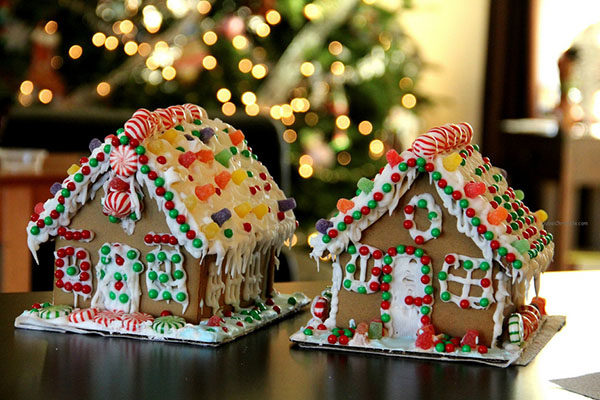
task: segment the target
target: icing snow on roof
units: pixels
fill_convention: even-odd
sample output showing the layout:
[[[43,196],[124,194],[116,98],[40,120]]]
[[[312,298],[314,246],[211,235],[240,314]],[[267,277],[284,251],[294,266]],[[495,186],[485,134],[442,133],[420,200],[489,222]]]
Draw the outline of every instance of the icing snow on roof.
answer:
[[[409,188],[419,174],[427,173],[448,212],[457,218],[458,230],[471,238],[482,251],[485,258],[497,260],[515,280],[534,277],[545,270],[552,259],[554,246],[552,234],[544,230],[543,223],[548,215],[542,210],[532,212],[523,202],[523,192],[509,187],[502,170],[492,166],[488,158],[482,156],[477,145],[471,145],[472,129],[467,123],[447,125],[433,129],[417,138],[411,148],[399,154],[394,149],[385,154],[388,162],[372,180],[361,178],[358,183],[359,193],[352,200],[340,199],[337,204],[338,212],[331,220],[320,220],[317,224],[318,234],[311,239],[312,257],[322,256],[326,250],[335,257],[347,248],[349,241],[358,242],[363,231],[385,213],[392,213],[403,195]]]

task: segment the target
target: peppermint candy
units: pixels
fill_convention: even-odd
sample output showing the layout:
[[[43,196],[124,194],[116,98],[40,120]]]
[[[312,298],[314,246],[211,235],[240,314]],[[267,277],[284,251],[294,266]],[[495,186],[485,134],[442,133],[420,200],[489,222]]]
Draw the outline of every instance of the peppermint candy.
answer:
[[[147,137],[148,137],[150,132],[148,120],[148,117],[144,117],[140,115],[141,116],[135,116],[130,119],[126,122],[124,126],[125,134],[130,138],[135,139],[141,142]]]
[[[93,317],[93,321],[98,324],[104,326],[108,328],[113,323],[118,321],[122,321],[123,315],[124,317],[124,312],[119,310],[104,310],[99,312]]]
[[[136,332],[141,325],[147,322],[153,323],[154,317],[151,315],[140,312],[134,312],[132,313],[123,315],[122,320],[122,324],[124,329],[131,332]]]
[[[65,305],[54,305],[43,308],[39,315],[41,319],[46,319],[50,320],[69,315],[73,311],[72,307]]]
[[[93,319],[100,311],[99,309],[95,308],[89,308],[87,309],[77,309],[70,313],[68,317],[69,322],[74,323],[82,323]]]
[[[116,174],[124,176],[130,176],[134,174],[137,170],[137,155],[134,149],[129,146],[116,146],[111,152],[110,157],[110,165],[112,169]]]
[[[461,146],[470,143],[473,135],[472,127],[467,123],[460,123],[458,124],[449,124],[431,129],[426,133],[418,137],[412,145],[412,150],[415,155],[428,159],[431,159],[439,154],[444,153]]]
[[[155,319],[152,325],[152,329],[158,333],[164,334],[170,332],[170,331],[179,329],[185,326],[186,322],[184,318],[177,316],[162,316]]]
[[[317,296],[313,301],[311,305],[311,313],[314,317],[319,319],[323,321],[327,318],[329,310],[329,303],[328,299],[322,296]]]
[[[116,217],[121,218],[128,216],[131,212],[132,208],[131,198],[129,193],[125,192],[111,192],[105,197],[103,205],[103,210],[104,214]]]

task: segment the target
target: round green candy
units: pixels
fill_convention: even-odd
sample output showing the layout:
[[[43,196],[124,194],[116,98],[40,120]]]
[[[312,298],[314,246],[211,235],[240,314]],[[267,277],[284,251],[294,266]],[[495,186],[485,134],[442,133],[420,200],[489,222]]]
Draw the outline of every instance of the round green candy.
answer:
[[[438,214],[435,212],[433,211],[428,213],[428,218],[429,220],[433,220],[437,218]]]
[[[109,297],[111,300],[115,300],[116,298],[116,294],[114,292],[110,291],[109,293]]]
[[[177,263],[181,262],[182,258],[181,259],[181,255],[177,254],[173,254],[171,258],[171,260],[173,263]]]
[[[389,183],[384,183],[382,186],[382,188],[383,192],[388,193],[392,190],[392,185]]]
[[[431,235],[436,238],[440,236],[441,232],[440,229],[436,228],[433,228],[431,231]]]
[[[295,297],[292,296],[287,299],[287,303],[293,306],[296,305],[297,301],[295,298]]]
[[[382,300],[386,300],[386,301],[391,299],[391,293],[389,291],[386,291],[382,292]]]
[[[489,300],[486,298],[481,298],[479,302],[480,306],[483,307],[487,307],[489,304]]]
[[[144,174],[148,174],[150,171],[150,167],[147,165],[145,164],[140,167],[140,171]]]
[[[40,228],[38,226],[34,226],[30,229],[30,233],[33,235],[38,235],[40,232]]]
[[[304,329],[303,333],[307,336],[311,336],[313,335],[313,331],[311,329],[305,328],[307,329]]]
[[[429,295],[433,294],[434,288],[433,290],[433,286],[429,285],[427,285],[426,287],[425,285],[424,292]]]
[[[245,322],[249,323],[253,323],[254,321],[255,320],[251,317],[249,316],[244,319],[245,321]]]
[[[347,252],[350,254],[355,254],[356,252],[356,247],[353,245],[349,245],[347,249]]]
[[[343,332],[343,330],[337,327],[332,330],[332,334],[339,337]]]
[[[488,262],[484,261],[479,264],[479,269],[483,270],[481,271],[486,271],[490,268],[490,264]]]
[[[401,162],[400,164],[399,162],[398,169],[401,171],[405,171],[409,168],[408,167],[407,163],[403,162]]]
[[[471,352],[471,347],[468,345],[466,344],[461,347],[461,351],[465,353]]]
[[[461,208],[465,208],[469,207],[469,201],[466,199],[461,199],[459,202],[459,204]]]
[[[419,208],[426,208],[427,206],[427,201],[424,199],[420,199],[419,201],[418,199],[417,206]]]
[[[192,241],[193,248],[201,248],[203,244],[202,240],[198,238],[197,238]]]
[[[167,283],[169,280],[169,278],[167,274],[165,273],[161,274],[160,273],[158,280],[162,283]]]
[[[119,139],[120,143],[123,145],[127,145],[129,143],[129,139],[126,135],[122,135]]]
[[[101,253],[105,255],[108,255],[110,252],[110,247],[108,246],[103,246],[101,249]]]
[[[138,145],[135,150],[138,155],[142,155],[145,154],[145,150],[146,151],[144,147],[140,145]]]
[[[405,252],[405,246],[403,245],[398,245],[396,248],[398,254],[404,254]]]
[[[416,257],[420,257],[424,255],[424,250],[421,248],[417,248],[414,253]]]
[[[89,165],[92,167],[96,167],[98,164],[98,160],[95,158],[90,158],[89,161]]]
[[[180,292],[176,294],[176,300],[180,302],[181,302],[185,301],[187,297],[185,293],[181,292]]]
[[[381,316],[381,318],[382,322],[386,323],[390,321],[391,319],[390,315],[386,313],[383,313]]]
[[[429,314],[430,310],[430,307],[425,305],[420,308],[420,310],[421,314],[425,315]]]
[[[366,294],[367,292],[366,288],[364,286],[360,286],[357,290],[359,294]]]
[[[343,222],[339,222],[337,225],[337,229],[340,231],[345,231],[347,227],[345,223]]]
[[[355,192],[355,195],[358,196],[363,192],[359,189],[358,188]]]
[[[111,262],[111,258],[109,257],[101,257],[101,262],[104,264],[109,264]]]
[[[53,224],[53,219],[49,216],[47,217],[45,217],[44,220],[45,225],[49,226]]]
[[[447,272],[443,271],[439,271],[441,272],[438,272],[438,279],[443,281],[447,279]]]
[[[492,240],[494,237],[494,235],[492,231],[486,231],[484,234],[484,238],[487,240]]]
[[[161,251],[157,253],[157,259],[160,261],[165,261],[167,258],[167,256],[165,252]]]
[[[162,294],[162,298],[165,300],[171,300],[172,297],[170,292],[168,291],[164,291]]]
[[[165,200],[169,201],[173,200],[174,196],[173,192],[169,191],[166,191],[163,197],[165,198]]]
[[[450,195],[451,195],[453,191],[453,187],[449,185],[447,185],[444,189],[444,193]]]
[[[151,263],[154,262],[156,258],[154,254],[152,253],[150,253],[146,255],[146,261]]]
[[[346,271],[351,274],[353,274],[355,272],[356,268],[354,264],[350,263],[346,265]]]
[[[61,195],[66,198],[68,198],[69,197],[71,193],[70,190],[65,188],[61,190]]]
[[[354,335],[353,334],[351,330],[347,328],[346,327],[343,331],[344,335],[350,338]]]
[[[76,267],[72,266],[71,266],[66,269],[66,271],[67,275],[72,276],[76,274],[77,272],[77,271]]]
[[[105,276],[105,272],[104,270],[100,270],[100,279],[102,280]]]
[[[129,250],[126,255],[128,259],[132,260],[136,258],[137,256],[137,252],[134,250]]]
[[[432,174],[432,176],[433,180],[437,181],[441,179],[441,173],[438,171],[434,171]]]
[[[137,219],[137,216],[135,212],[132,212],[129,216],[130,219],[134,221],[137,221],[138,217]]]
[[[156,280],[158,276],[156,272],[154,271],[149,271],[148,274],[148,278],[152,281]]]
[[[361,219],[362,215],[362,213],[361,212],[357,210],[352,213],[352,217],[356,220],[357,220]]]
[[[322,237],[323,244],[324,243],[329,243],[331,241],[331,237],[329,235],[325,234]]]
[[[386,274],[384,275],[382,280],[386,283],[390,283],[392,280],[392,276],[390,274]]]
[[[501,256],[506,256],[506,255],[508,252],[506,248],[504,247],[499,247],[498,250],[498,254]]]
[[[120,219],[116,217],[111,215],[110,217],[109,215],[109,221],[112,223],[117,223],[121,220]]]
[[[442,342],[440,342],[435,345],[435,350],[440,353],[445,351],[445,344]]]
[[[367,204],[367,206],[371,209],[373,209],[377,207],[377,202],[374,200],[369,200]]]
[[[442,301],[446,302],[450,301],[451,297],[451,295],[450,293],[446,291],[441,293],[440,297]]]
[[[351,287],[352,283],[349,279],[345,279],[347,280],[344,280],[343,285],[346,289],[349,289]]]
[[[129,296],[127,294],[123,293],[120,295],[119,296],[119,301],[123,304],[127,303],[129,300]]]
[[[512,265],[515,269],[520,269],[522,266],[522,262],[519,260],[515,260]]]
[[[479,217],[473,217],[471,220],[471,224],[474,226],[479,226],[481,222]]]
[[[118,281],[122,280],[122,278],[123,278],[121,273],[117,272],[116,272],[113,274],[113,278]]]
[[[470,260],[465,260],[463,263],[463,267],[468,270],[472,268],[473,268],[473,262]]]
[[[82,182],[84,177],[83,174],[79,173],[76,173],[74,176],[74,181],[79,183]]]
[[[142,271],[143,267],[141,263],[137,262],[132,265],[133,272],[140,273]]]
[[[165,182],[164,178],[160,177],[157,177],[154,181],[155,186],[159,187],[163,186]]]
[[[174,219],[179,215],[179,213],[177,209],[173,209],[169,211],[169,216]]]
[[[61,213],[64,212],[65,208],[63,204],[57,204],[56,208],[55,208],[57,212]]]
[[[384,263],[388,265],[392,264],[393,260],[393,258],[389,255],[385,255],[383,259]]]
[[[233,236],[233,230],[228,228],[224,230],[224,235],[225,237],[230,238]]]
[[[431,269],[429,265],[422,265],[421,270],[422,274],[424,274],[425,275],[430,273]]]
[[[107,144],[107,145],[104,146],[103,151],[106,153],[110,153],[111,149],[111,146]]]
[[[233,154],[231,155],[236,155],[237,153],[237,148],[234,146],[232,146],[229,148],[231,153]]]
[[[184,276],[184,272],[181,270],[175,270],[173,273],[174,280],[175,279],[182,279]]]
[[[418,158],[417,158],[416,162],[417,166],[422,167],[426,165],[426,160],[424,158],[420,157]]]

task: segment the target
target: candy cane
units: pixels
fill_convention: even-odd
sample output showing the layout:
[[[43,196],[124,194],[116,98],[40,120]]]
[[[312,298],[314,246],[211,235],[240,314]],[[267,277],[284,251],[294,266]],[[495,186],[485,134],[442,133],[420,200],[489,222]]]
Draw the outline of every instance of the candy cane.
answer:
[[[122,318],[123,328],[128,331],[133,332],[137,331],[140,326],[146,322],[152,323],[154,320],[153,316],[145,313],[139,312],[134,312],[130,314],[125,314]]]
[[[160,123],[164,129],[169,129],[175,126],[175,122],[172,113],[167,109],[158,108],[154,112],[158,118],[159,125]]]
[[[110,155],[110,164],[113,171],[117,174],[124,176],[130,176],[134,174],[137,170],[137,155],[134,149],[129,146],[122,145],[113,148]]]
[[[192,122],[196,119],[201,119],[203,118],[204,110],[202,109],[198,106],[194,104],[188,103],[187,103],[182,106],[186,112],[186,114],[189,114],[190,118],[185,121]]]
[[[143,141],[149,134],[149,128],[148,117],[144,118],[144,117],[140,115],[133,117],[126,122],[124,126],[125,133],[129,138],[135,139],[139,141]]]
[[[99,325],[103,325],[108,328],[111,324],[117,321],[121,321],[124,314],[124,312],[119,310],[113,310],[115,311],[108,310],[104,310],[99,312],[96,316],[93,317],[93,321]]]
[[[180,123],[185,120],[185,111],[182,105],[177,105],[175,106],[171,106],[167,108],[167,109],[178,123]]]
[[[434,128],[417,138],[412,145],[412,150],[415,155],[428,159],[431,159],[437,155],[467,144],[471,141],[473,133],[472,128],[468,123],[460,123],[458,124],[450,124]]]
[[[100,310],[96,308],[89,308],[87,309],[78,309],[73,311],[68,317],[69,322],[74,323],[82,323],[91,320],[98,314]]]

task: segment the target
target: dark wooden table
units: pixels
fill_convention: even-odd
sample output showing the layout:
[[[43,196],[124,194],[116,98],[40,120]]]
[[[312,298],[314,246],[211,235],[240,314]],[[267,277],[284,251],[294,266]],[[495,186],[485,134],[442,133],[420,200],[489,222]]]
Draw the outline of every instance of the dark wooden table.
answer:
[[[546,274],[542,282],[542,294],[548,298],[548,311],[567,315],[567,325],[552,340],[529,366],[503,369],[465,363],[436,362],[296,349],[289,344],[288,337],[310,317],[307,311],[218,348],[203,348],[195,346],[71,334],[60,334],[14,329],[13,318],[33,302],[50,300],[50,292],[0,294],[0,398],[15,399],[184,399],[358,399],[428,398],[437,399],[521,399],[582,398],[551,384],[549,380],[600,371],[600,358],[597,286],[600,281],[600,271],[588,272],[559,272]],[[323,288],[324,282],[294,282],[276,284],[279,290],[285,293],[301,290],[312,297]]]

